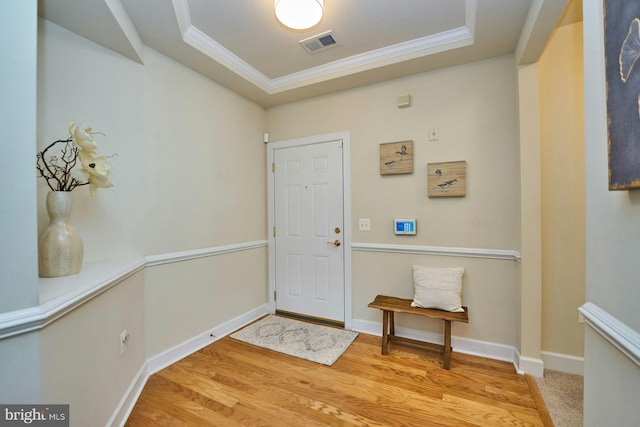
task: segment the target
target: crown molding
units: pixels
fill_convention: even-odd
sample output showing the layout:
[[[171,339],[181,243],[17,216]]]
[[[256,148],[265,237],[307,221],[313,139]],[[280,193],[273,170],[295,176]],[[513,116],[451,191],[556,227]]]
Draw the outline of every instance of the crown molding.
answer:
[[[225,48],[196,27],[192,25],[183,32],[182,37],[184,42],[207,56],[260,88],[264,91],[270,93],[276,93],[271,90],[272,84],[271,80],[263,74],[243,60]],[[184,0],[173,0],[176,1],[186,1]]]
[[[183,41],[187,44],[240,76],[270,95],[389,65],[471,45],[474,43],[477,5],[477,0],[465,0],[465,25],[435,34],[356,55],[302,71],[271,79],[225,48],[192,24],[192,22],[187,0],[172,0]]]
[[[473,44],[473,37],[468,28],[463,26],[436,34],[393,45],[356,55],[298,72],[270,80],[271,93],[276,93],[309,85],[385,66],[466,46]]]

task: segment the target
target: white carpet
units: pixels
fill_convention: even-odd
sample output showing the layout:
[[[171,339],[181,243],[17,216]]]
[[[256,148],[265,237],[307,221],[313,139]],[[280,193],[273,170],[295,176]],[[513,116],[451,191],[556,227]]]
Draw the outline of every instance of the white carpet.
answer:
[[[581,427],[583,424],[583,377],[578,375],[573,375],[556,371],[544,369],[544,378],[536,378],[536,382],[555,427]]]
[[[313,324],[272,315],[270,315],[230,335],[231,338],[265,348],[282,353],[319,363],[330,366],[335,362],[357,337],[358,333],[330,327]]]

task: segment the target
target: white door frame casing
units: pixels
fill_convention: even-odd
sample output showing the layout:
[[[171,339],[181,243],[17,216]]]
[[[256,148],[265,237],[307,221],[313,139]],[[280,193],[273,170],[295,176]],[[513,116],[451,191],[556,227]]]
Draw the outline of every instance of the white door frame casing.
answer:
[[[274,186],[275,182],[272,167],[275,156],[275,150],[338,140],[342,140],[343,146],[342,154],[343,170],[343,216],[344,276],[344,299],[345,329],[352,329],[352,294],[351,271],[351,237],[352,239],[350,192],[350,135],[348,131],[305,137],[275,142],[267,144],[267,153],[268,227],[268,241],[269,283],[268,302],[271,313],[275,313],[276,305],[274,294],[276,289],[275,274],[275,238],[273,234],[273,228],[275,224]]]

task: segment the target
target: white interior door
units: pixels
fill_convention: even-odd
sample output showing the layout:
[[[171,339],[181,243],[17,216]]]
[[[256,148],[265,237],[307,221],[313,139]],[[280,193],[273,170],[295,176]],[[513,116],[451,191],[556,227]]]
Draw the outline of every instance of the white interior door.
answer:
[[[274,150],[274,192],[276,309],[344,324],[345,314],[344,248],[342,243],[344,224],[343,187],[343,145],[341,140],[324,142]]]

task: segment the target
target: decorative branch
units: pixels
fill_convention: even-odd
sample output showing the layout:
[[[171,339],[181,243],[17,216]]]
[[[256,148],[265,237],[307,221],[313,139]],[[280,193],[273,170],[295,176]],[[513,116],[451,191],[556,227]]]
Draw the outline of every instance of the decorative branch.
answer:
[[[36,167],[39,177],[44,178],[49,188],[53,191],[71,191],[79,186],[90,185],[91,194],[95,196],[95,191],[98,187],[107,188],[113,185],[108,181],[111,165],[102,157],[95,157],[96,145],[92,135],[99,132],[92,133],[90,128],[81,128],[72,121],[69,126],[71,137],[54,141],[41,151],[36,154]],[[48,152],[59,144],[63,144],[59,149],[60,155],[46,156]],[[98,162],[101,169],[95,168]],[[81,160],[78,165],[78,156]]]

